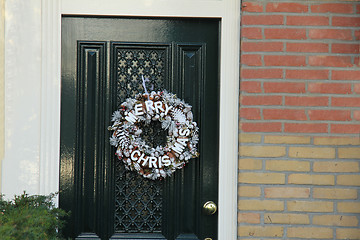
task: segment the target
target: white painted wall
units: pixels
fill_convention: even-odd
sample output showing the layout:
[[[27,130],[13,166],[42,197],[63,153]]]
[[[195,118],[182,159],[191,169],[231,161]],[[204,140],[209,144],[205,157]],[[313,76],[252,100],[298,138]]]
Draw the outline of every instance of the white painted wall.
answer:
[[[1,171],[1,190],[8,198],[25,190],[31,194],[45,194],[58,191],[59,181],[60,93],[60,73],[61,37],[60,32],[61,14],[73,14],[127,16],[221,17],[221,60],[220,113],[219,194],[219,240],[225,240],[236,239],[237,227],[236,221],[237,215],[237,168],[239,68],[240,22],[240,0],[98,0],[5,0],[5,136],[5,152]]]
[[[5,125],[5,149],[4,158],[2,162],[2,193],[9,197],[20,193],[25,190],[30,193],[39,193],[40,131],[41,79],[41,0],[29,0],[25,1],[13,0],[7,0],[5,3]]]
[[[1,174],[2,160],[4,156],[4,128],[4,122],[5,116],[4,111],[5,92],[4,87],[5,89],[4,80],[4,74],[5,70],[4,63],[4,52],[5,28],[4,22],[5,16],[5,2],[4,0],[0,0],[0,193],[1,191]]]

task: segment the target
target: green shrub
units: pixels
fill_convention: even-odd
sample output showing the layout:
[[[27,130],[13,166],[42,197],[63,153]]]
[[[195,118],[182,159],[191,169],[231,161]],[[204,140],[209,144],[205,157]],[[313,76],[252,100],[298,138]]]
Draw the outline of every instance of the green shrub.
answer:
[[[52,201],[56,194],[51,194],[47,196],[37,195],[30,196],[24,192],[23,194],[14,197],[14,199],[10,201],[3,200],[3,196],[0,196],[0,238],[3,240],[36,240],[59,239],[59,230],[63,227],[64,223],[63,219],[67,214],[65,211],[55,207]]]

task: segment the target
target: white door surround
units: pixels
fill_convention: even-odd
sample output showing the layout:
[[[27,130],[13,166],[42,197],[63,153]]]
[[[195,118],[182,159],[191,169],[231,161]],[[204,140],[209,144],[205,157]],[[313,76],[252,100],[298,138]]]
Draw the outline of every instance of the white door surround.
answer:
[[[158,17],[194,17],[221,18],[221,33],[220,100],[220,123],[219,184],[219,240],[237,239],[237,172],[239,69],[240,27],[240,0],[234,0],[75,0],[38,0],[16,1],[5,0],[5,156],[2,163],[1,184],[2,193],[10,197],[25,190],[30,193],[45,194],[58,191],[59,187],[59,140],[60,136],[61,46],[61,15],[68,15],[135,16]]]

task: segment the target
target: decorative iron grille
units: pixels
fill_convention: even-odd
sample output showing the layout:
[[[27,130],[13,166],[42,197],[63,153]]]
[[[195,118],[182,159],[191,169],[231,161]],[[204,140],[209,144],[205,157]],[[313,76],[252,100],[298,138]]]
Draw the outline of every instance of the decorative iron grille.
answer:
[[[133,49],[124,46],[124,48],[117,48],[116,56],[117,68],[117,84],[118,102],[120,105],[122,101],[129,97],[134,97],[135,94],[144,92],[142,85],[142,75],[150,81],[147,85],[150,86],[150,90],[159,90],[164,89],[164,83],[167,76],[166,57],[167,59],[167,49],[163,48],[162,49],[146,48],[133,48]]]
[[[115,231],[121,233],[150,233],[161,232],[162,214],[162,202],[163,186],[162,182],[149,180],[140,176],[135,172],[126,171],[121,161],[116,160],[115,187]],[[150,45],[125,45],[117,44],[115,47],[116,74],[117,88],[117,105],[120,105],[127,97],[134,97],[135,94],[144,92],[142,84],[141,75],[150,80],[147,84],[149,90],[159,90],[164,89],[164,83],[167,78],[168,72],[167,64],[168,58],[168,51],[167,46],[163,47],[154,47]],[[160,132],[155,133],[150,130],[144,133],[145,141],[154,143],[153,145],[164,143],[164,134]]]
[[[116,161],[116,165],[115,204],[115,231],[123,233],[146,233],[161,232],[162,212],[162,182],[149,180],[144,178],[136,173],[125,170],[125,169],[121,161]]]

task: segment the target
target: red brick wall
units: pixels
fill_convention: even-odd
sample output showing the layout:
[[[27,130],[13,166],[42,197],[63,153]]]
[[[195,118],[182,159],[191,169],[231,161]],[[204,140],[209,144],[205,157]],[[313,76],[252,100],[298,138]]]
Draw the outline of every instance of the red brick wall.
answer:
[[[359,55],[360,23],[360,4],[354,1],[350,2],[339,1],[335,2],[313,1],[282,2],[259,1],[243,1],[242,6],[241,67],[241,109],[240,114],[242,131],[247,132],[304,133],[317,133],[333,135],[340,134],[360,134],[360,74]]]
[[[240,113],[238,196],[238,239],[360,239],[360,76],[359,53],[360,31],[360,1],[313,1],[295,0],[281,1],[245,0],[242,3]]]

